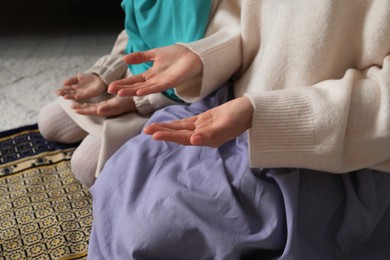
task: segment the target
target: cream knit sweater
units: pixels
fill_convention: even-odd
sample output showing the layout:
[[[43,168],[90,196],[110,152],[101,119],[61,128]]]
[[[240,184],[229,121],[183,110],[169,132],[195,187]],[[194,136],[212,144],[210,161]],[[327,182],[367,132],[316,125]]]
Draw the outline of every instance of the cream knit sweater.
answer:
[[[211,22],[205,39],[189,44],[184,44],[200,56],[204,65],[202,87],[180,87],[176,89],[178,95],[191,103],[205,96],[220,86],[233,75],[236,96],[247,95],[251,100],[255,109],[252,127],[249,132],[250,162],[253,167],[290,167],[307,168],[337,173],[342,173],[364,168],[369,168],[390,172],[390,0],[296,0],[292,1],[270,0],[222,0]]]

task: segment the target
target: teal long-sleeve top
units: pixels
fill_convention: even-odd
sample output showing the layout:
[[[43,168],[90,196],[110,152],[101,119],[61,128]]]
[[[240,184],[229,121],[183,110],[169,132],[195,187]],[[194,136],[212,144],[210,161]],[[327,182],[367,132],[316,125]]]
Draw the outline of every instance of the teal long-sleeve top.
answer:
[[[211,5],[211,0],[123,0],[121,5],[125,13],[125,28],[128,35],[129,39],[126,49],[127,54],[134,52],[143,51],[170,45],[180,42],[191,42],[201,39],[204,35],[208,22]],[[151,62],[139,64],[128,64],[130,71],[135,75],[143,73],[152,66]],[[164,95],[173,100],[181,102],[181,99],[176,96],[174,89],[170,89],[163,92]]]

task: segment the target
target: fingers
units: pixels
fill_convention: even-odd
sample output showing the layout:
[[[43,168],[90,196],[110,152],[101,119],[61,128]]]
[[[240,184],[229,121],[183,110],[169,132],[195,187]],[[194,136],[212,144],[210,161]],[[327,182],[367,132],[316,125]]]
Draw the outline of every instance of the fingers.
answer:
[[[205,135],[201,133],[197,133],[192,130],[174,130],[169,128],[165,128],[161,126],[158,126],[159,130],[151,134],[154,140],[173,142],[184,145],[203,146],[218,147],[225,142],[218,140],[210,139],[208,135]],[[144,132],[149,135],[149,130],[145,128]]]
[[[56,93],[58,96],[62,96],[66,99],[74,99],[75,97],[76,91],[74,89],[70,88],[61,88],[56,91]]]
[[[206,143],[204,139],[201,134],[196,133],[192,135],[190,139],[190,143],[193,145],[198,146],[206,145]]]
[[[138,64],[143,63],[154,60],[156,56],[156,51],[153,49],[148,51],[142,52],[135,52],[124,56],[123,61],[127,63],[128,64]]]
[[[145,81],[143,75],[141,74],[137,75],[135,75],[119,80],[117,80],[113,82],[109,85],[109,89],[118,85],[131,85],[136,83],[143,82]]]
[[[152,135],[160,131],[181,131],[185,130],[189,131],[193,131],[195,130],[195,126],[194,122],[196,121],[196,117],[192,117],[187,119],[175,121],[167,123],[154,123],[150,125],[145,127],[144,132],[146,134]]]
[[[79,80],[77,76],[70,78],[64,81],[63,84],[65,86],[70,86],[74,84],[78,83]]]
[[[136,107],[132,98],[122,98],[117,96],[97,103],[87,103],[75,102],[72,104],[72,108],[76,113],[84,115],[94,115],[98,116],[107,117],[118,116],[127,113],[136,111]]]
[[[170,87],[164,87],[167,86],[163,83],[143,82],[139,82],[141,83],[135,83],[132,85],[110,85],[109,90],[108,88],[108,93],[113,94],[118,94],[118,95],[123,97],[130,96],[142,96],[155,93],[159,93],[169,88]]]
[[[163,141],[174,142],[183,145],[191,145],[190,139],[192,135],[193,132],[191,131],[174,131],[171,130],[167,131],[160,131],[153,134],[152,138],[155,140]]]
[[[224,134],[224,129],[216,129],[212,127],[197,127],[196,124],[197,116],[185,119],[171,122],[167,123],[154,123],[144,128],[144,133],[151,135],[154,140],[166,141],[173,142],[180,144],[197,146],[201,146],[218,147],[232,138]]]
[[[152,138],[155,140],[173,142],[183,145],[191,145],[190,139],[193,134],[195,127],[196,115],[195,117],[183,119],[184,120],[179,120],[166,123],[154,123],[150,125],[145,127],[144,132],[146,134],[152,135]]]
[[[90,97],[86,95],[85,94],[78,91],[72,88],[63,88],[57,90],[56,93],[59,96],[63,96],[64,98],[65,99],[79,101]]]
[[[155,83],[141,82],[143,83],[137,83],[132,86],[117,86],[118,89],[117,93],[118,95],[123,97],[128,96],[140,96],[137,92],[141,89],[147,89],[151,88],[154,89],[154,87]],[[152,92],[150,93],[154,93],[156,92]]]
[[[216,148],[220,146],[224,143],[228,141],[230,141],[223,136],[217,138],[212,136],[214,136],[214,134],[210,133],[200,132],[196,132],[198,133],[195,133],[191,136],[190,141],[191,145],[198,146],[206,146]]]
[[[135,94],[138,96],[143,96],[155,93],[159,93],[171,88],[172,85],[162,82],[158,83],[153,83],[146,85],[141,85],[137,90]]]
[[[108,92],[111,94],[118,94],[118,95],[123,97],[128,96],[143,96],[155,93],[159,93],[168,89],[171,88],[170,85],[164,82],[156,82],[158,83],[150,82],[138,82],[140,83],[135,83],[132,85],[110,85]]]
[[[99,104],[91,103],[79,103],[75,102],[77,103],[72,104],[72,110],[73,108],[75,112],[82,115],[98,115],[97,111],[98,105]]]
[[[98,103],[97,113],[99,116],[103,116],[107,117],[116,116],[130,112],[132,112],[136,111],[135,103],[134,102],[133,98],[124,98],[116,96],[108,100]]]
[[[138,75],[136,75],[123,79],[112,82],[108,87],[108,93],[113,94],[119,93],[117,92],[123,88],[136,87],[140,85],[139,83],[144,83],[144,78],[142,74]]]

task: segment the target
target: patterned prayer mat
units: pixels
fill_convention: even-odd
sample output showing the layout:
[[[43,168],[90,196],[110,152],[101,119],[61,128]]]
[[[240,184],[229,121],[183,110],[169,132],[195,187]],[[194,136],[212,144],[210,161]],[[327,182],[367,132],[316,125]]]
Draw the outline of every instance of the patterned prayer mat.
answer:
[[[70,158],[76,146],[60,144],[46,141],[39,133],[36,125],[25,127],[0,133],[0,259],[86,259],[89,236],[92,224],[92,198],[88,192],[73,175],[70,169]]]

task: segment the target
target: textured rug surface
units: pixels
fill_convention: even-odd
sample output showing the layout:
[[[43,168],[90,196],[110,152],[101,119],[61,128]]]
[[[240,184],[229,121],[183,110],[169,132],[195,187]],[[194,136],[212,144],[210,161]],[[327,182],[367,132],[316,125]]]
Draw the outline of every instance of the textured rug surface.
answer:
[[[66,145],[49,142],[43,139],[39,133],[36,125],[32,125],[0,133],[0,259],[86,259],[89,235],[92,224],[92,198],[73,175],[70,169],[70,158],[77,145]]]
[[[115,39],[115,35],[103,37],[102,41],[96,40],[97,36],[86,36],[67,39],[66,37],[53,39],[47,36],[40,38],[38,36],[24,37],[0,37],[0,107],[1,111],[0,118],[0,131],[8,130],[29,124],[33,124],[37,122],[37,116],[40,109],[47,104],[56,98],[55,91],[62,86],[64,80],[86,70],[88,68],[93,65],[96,60],[105,54],[109,53],[110,49]],[[92,42],[95,39],[97,43]]]
[[[62,86],[63,81],[89,68],[102,56],[110,53],[117,36],[123,28],[124,14],[120,5],[120,1],[96,0],[40,0],[19,2],[2,0],[0,6],[0,131],[12,129],[37,122],[37,114],[42,107],[56,98],[55,91]]]

